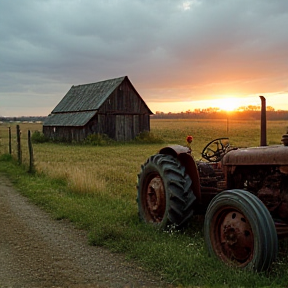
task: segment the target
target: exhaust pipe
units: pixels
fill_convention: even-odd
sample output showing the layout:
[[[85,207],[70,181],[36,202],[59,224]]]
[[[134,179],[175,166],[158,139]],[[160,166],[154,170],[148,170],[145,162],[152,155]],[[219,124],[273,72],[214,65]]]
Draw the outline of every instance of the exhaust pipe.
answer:
[[[266,100],[264,96],[259,96],[261,100],[261,133],[260,146],[267,146],[267,141],[266,120]]]

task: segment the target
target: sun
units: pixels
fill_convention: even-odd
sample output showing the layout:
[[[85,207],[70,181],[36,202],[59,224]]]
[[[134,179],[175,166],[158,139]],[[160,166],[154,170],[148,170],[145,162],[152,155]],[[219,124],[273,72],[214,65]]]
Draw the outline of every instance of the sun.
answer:
[[[237,98],[223,98],[218,100],[218,107],[222,110],[229,112],[236,110],[239,106],[239,99]]]

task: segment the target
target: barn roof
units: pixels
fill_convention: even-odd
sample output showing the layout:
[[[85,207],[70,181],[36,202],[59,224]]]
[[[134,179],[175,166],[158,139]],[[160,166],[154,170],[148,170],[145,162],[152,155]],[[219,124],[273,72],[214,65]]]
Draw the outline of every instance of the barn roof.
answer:
[[[52,114],[47,117],[44,123],[45,126],[82,126],[86,125],[89,121],[97,112],[95,111],[88,111],[84,112],[78,112],[62,113]]]
[[[87,84],[74,86],[74,84],[64,97],[54,109],[51,113],[68,112],[74,112],[85,111],[98,110],[105,101],[116,88],[122,83],[126,76],[118,78],[111,79],[94,83]]]

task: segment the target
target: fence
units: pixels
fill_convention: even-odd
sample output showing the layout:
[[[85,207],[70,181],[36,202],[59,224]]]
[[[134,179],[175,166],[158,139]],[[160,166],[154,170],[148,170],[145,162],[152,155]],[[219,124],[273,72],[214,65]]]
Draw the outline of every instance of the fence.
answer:
[[[9,153],[12,157],[16,159],[19,165],[26,165],[29,167],[28,170],[30,172],[34,172],[34,162],[33,147],[31,139],[32,134],[30,128],[39,128],[35,124],[31,125],[21,124],[21,130],[19,124],[14,124],[2,123],[0,126],[0,154],[5,154]],[[23,150],[25,153],[25,160],[23,163]],[[24,144],[27,143],[27,146]]]

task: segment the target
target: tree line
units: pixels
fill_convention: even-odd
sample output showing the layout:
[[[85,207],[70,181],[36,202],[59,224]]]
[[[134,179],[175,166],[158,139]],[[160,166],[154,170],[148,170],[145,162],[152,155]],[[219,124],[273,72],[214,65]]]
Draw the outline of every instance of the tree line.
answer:
[[[193,112],[189,110],[185,112],[174,113],[170,112],[166,113],[158,111],[151,117],[154,119],[225,119],[230,118],[228,119],[243,120],[260,120],[261,116],[260,109],[258,107],[252,110],[247,109],[231,111],[228,112],[220,110],[217,108],[199,109],[195,109]],[[282,110],[277,110],[267,107],[267,112],[266,116],[267,120],[288,120],[288,111]]]
[[[43,122],[46,118],[46,116],[28,116],[12,117],[1,117],[0,115],[0,122]]]

